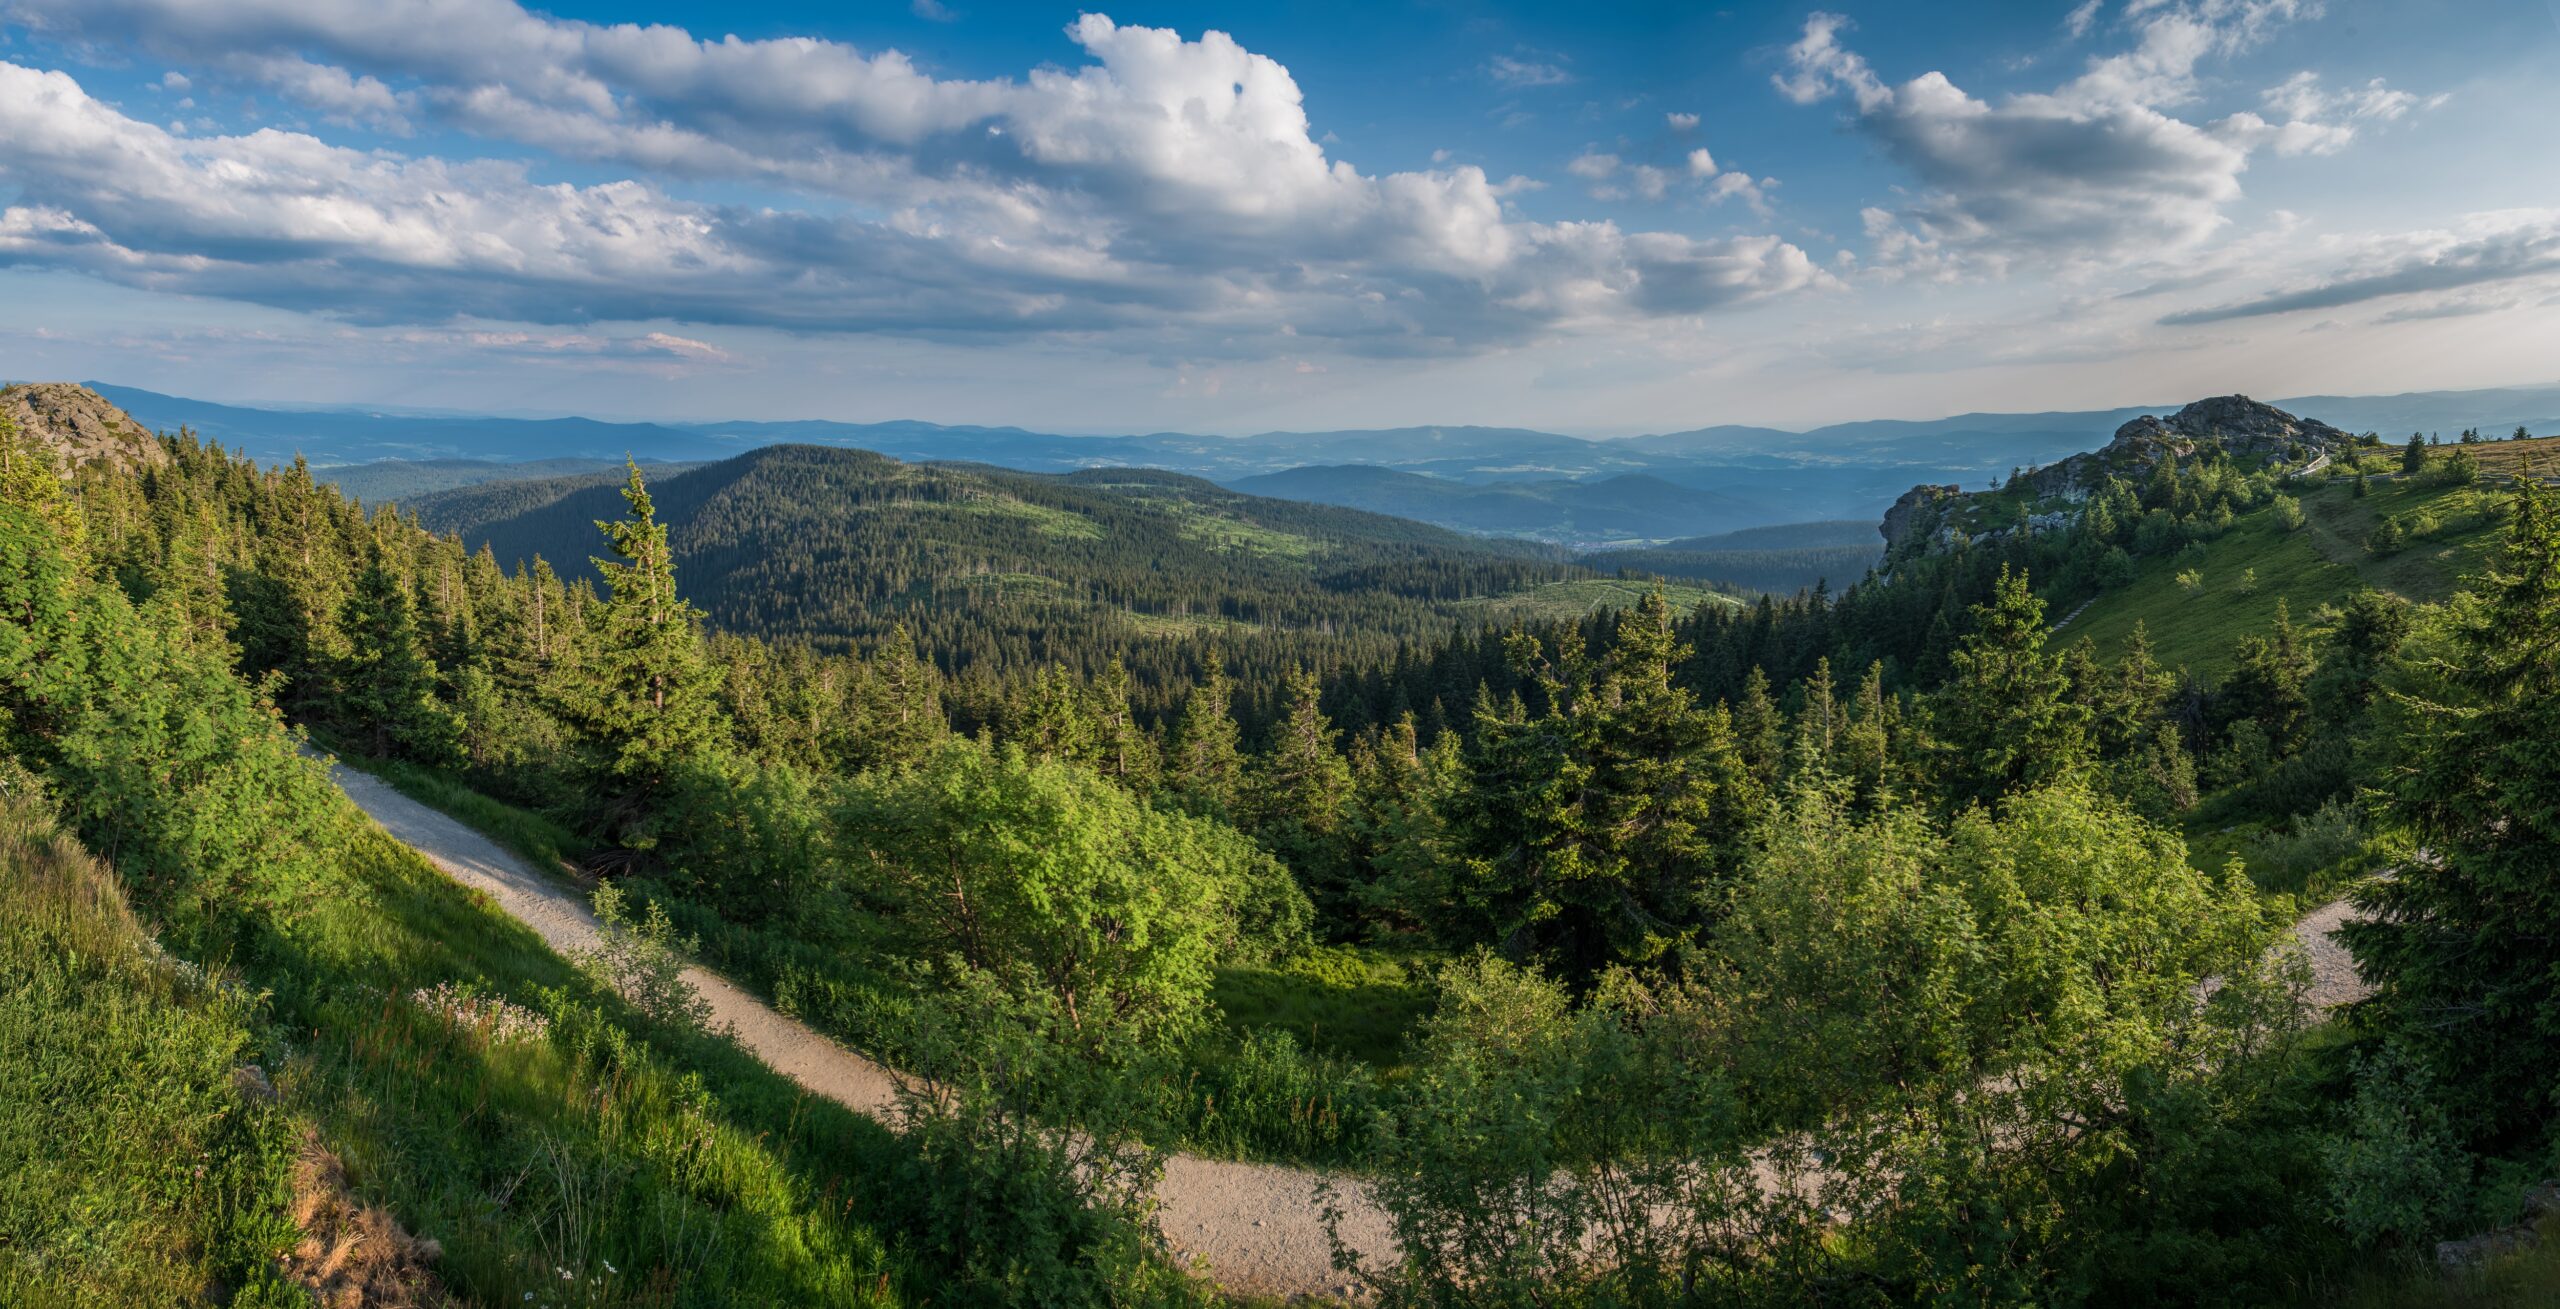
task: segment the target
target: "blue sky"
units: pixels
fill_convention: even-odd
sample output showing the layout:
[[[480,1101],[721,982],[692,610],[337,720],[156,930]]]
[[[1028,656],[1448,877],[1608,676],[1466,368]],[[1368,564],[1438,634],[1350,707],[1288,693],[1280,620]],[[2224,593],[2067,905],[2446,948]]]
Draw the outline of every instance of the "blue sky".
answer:
[[[2549,131],[2560,14],[2553,0],[2113,0],[1963,5],[1189,5],[582,3],[530,10],[510,0],[0,0],[0,376],[93,377],[228,401],[374,404],[616,416],[918,418],[1092,431],[1273,429],[1478,421],[1590,433],[2173,401],[2209,392],[2373,392],[2560,380],[2560,135]]]

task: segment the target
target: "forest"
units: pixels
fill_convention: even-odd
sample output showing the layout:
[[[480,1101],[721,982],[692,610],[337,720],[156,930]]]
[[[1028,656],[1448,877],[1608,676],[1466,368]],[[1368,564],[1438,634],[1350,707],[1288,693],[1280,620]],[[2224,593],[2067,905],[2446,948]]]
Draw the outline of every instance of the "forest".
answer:
[[[1399,1305],[2471,1304],[2560,1293],[2560,1262],[2538,1251],[2443,1274],[2436,1243],[2487,1235],[2520,1247],[2552,1200],[2560,907],[2560,505],[2517,455],[2368,439],[2308,477],[2211,447],[2106,482],[2058,512],[2030,474],[1967,503],[1978,531],[1911,536],[1846,584],[1678,607],[1661,586],[1584,617],[1417,621],[1430,605],[1557,577],[1555,563],[1379,543],[1374,591],[1238,583],[1252,611],[1361,638],[1269,646],[1176,641],[1172,677],[1084,629],[1058,646],[939,600],[837,619],[837,641],[787,639],[790,596],[907,594],[895,507],[864,501],[859,459],[777,448],[763,496],[841,498],[840,537],[748,535],[766,501],[693,502],[679,549],[661,487],[638,466],[527,534],[524,564],[177,433],[141,459],[62,469],[40,442],[0,432],[0,855],[9,862],[0,1045],[32,1073],[0,1091],[0,1300],[283,1305],[348,1292],[352,1303],[1181,1304],[1274,1292],[1186,1266],[1157,1188],[1186,1159],[1309,1168],[1333,1222],[1336,1293]],[[591,896],[611,949],[563,961],[354,813],[312,752],[328,751],[478,828]],[[917,1080],[896,1133],[797,1090],[704,1025],[688,959]],[[1056,571],[1133,613],[1199,600],[1116,537],[1157,528],[1093,511],[1054,541]],[[2341,897],[2361,997],[2324,992],[2290,924]],[[1097,473],[1019,489],[1021,506],[1156,474]],[[1392,1257],[1352,1229],[1374,1214]]]

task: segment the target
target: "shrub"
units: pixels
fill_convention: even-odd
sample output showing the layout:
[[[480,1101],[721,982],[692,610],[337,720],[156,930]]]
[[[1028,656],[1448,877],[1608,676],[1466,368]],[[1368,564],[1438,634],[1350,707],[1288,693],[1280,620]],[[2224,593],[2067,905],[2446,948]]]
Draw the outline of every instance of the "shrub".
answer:
[[[623,996],[636,1009],[655,1022],[686,1030],[707,1031],[712,1018],[711,1006],[683,975],[699,945],[698,938],[680,935],[661,906],[652,900],[638,918],[628,914],[628,896],[616,882],[600,882],[592,898],[600,932],[600,944],[579,959],[582,969],[601,984]]]
[[[1220,953],[1262,954],[1303,943],[1310,910],[1285,873],[1224,824],[1147,807],[1118,786],[1081,766],[953,739],[915,768],[870,778],[848,789],[839,822],[848,840],[860,840],[874,877],[895,897],[927,960],[990,975],[1017,996],[1045,990],[1072,1025],[1132,1023],[1150,1031],[1180,1031],[1198,1022]]]
[[[2305,514],[2299,500],[2290,496],[2278,495],[2273,502],[2274,512],[2279,525],[2287,532],[2298,530],[2305,524]]]
[[[2467,1187],[2472,1165],[2441,1110],[2433,1078],[2423,1062],[2394,1045],[2387,1045],[2376,1055],[2355,1060],[2355,1090],[2344,1128],[2322,1151],[2330,1180],[2332,1219],[2359,1244],[2407,1243],[2429,1236],[2455,1212]]]
[[[1148,1087],[1168,1072],[1137,1025],[1097,1013],[1072,1014],[1047,990],[1009,990],[991,973],[967,968],[952,974],[946,990],[922,992],[893,1035],[909,1066],[895,1075],[898,1110],[912,1155],[908,1168],[916,1230],[930,1253],[952,1271],[942,1290],[951,1302],[1048,1306],[1201,1304],[1202,1292],[1165,1259],[1152,1211],[1164,1157],[1144,1143],[1164,1136]]]

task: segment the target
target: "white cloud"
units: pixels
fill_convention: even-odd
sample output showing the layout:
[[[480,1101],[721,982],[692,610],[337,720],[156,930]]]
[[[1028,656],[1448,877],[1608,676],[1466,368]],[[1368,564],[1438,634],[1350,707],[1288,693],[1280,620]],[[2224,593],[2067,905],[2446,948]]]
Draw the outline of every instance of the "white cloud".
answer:
[[[161,88],[182,92],[188,90],[192,84],[189,78],[173,69],[163,74],[158,84]]]
[[[2069,36],[2075,40],[2085,36],[2093,28],[2106,0],[2085,0],[2066,15],[2064,26]]]
[[[429,322],[457,315],[552,323],[647,319],[919,334],[1150,331],[1198,342],[1207,327],[1236,351],[1278,332],[1361,343],[1368,351],[1443,350],[1631,316],[1695,312],[1829,284],[1796,247],[1772,238],[1701,239],[1587,223],[1527,223],[1506,213],[1505,197],[1532,184],[1490,179],[1476,166],[1370,176],[1324,156],[1288,70],[1213,31],[1195,40],[1085,14],[1069,32],[1094,62],[998,82],[937,81],[892,52],[868,55],[826,42],[700,42],[670,28],[603,28],[538,18],[497,0],[390,0],[203,7],[180,0],[5,0],[74,37],[157,16],[134,40],[188,46],[209,66],[252,70],[305,103],[350,114],[416,112],[571,157],[848,198],[857,204],[754,208],[685,202],[648,183],[542,184],[524,163],[453,161],[350,150],[287,131],[182,139],[96,103],[69,77],[0,63],[0,179],[16,197],[0,236],[7,262],[68,267],[139,286],[248,299],[367,320]],[[1664,184],[1629,170],[1638,192]]]
[[[1665,113],[1666,125],[1674,132],[1687,132],[1695,130],[1701,124],[1701,116],[1696,113],[1674,111]]]
[[[1720,171],[1709,149],[1701,147],[1690,151],[1685,160],[1685,166],[1692,177],[1704,179],[1713,177]]]
[[[957,20],[958,15],[940,0],[911,0],[910,11],[918,18],[937,23],[949,23]]]
[[[2438,107],[2449,98],[2444,95],[2422,98],[2412,93],[2388,87],[2383,78],[2372,78],[2365,85],[2340,92],[2328,92],[2315,72],[2302,71],[2262,93],[2262,102],[2283,121],[2271,122],[2254,113],[2236,113],[2222,125],[2225,134],[2288,156],[2333,154],[2351,144],[2364,124],[2395,122],[2416,111]]]
[[[2493,286],[2560,281],[2560,209],[2526,209],[2473,213],[2453,227],[2369,237],[2354,243],[2330,267],[2269,292],[2235,302],[2172,314],[2161,321],[2173,325],[2194,325],[2342,307],[2382,300],[2402,301],[2391,317],[2400,321],[2447,316],[2452,306],[2479,299],[2448,294]]]
[[[1569,72],[1555,63],[1497,54],[1486,62],[1485,73],[1503,85],[1519,88],[1558,86],[1569,83],[1574,79]]]
[[[2221,229],[2253,150],[2268,146],[2289,153],[2319,153],[2342,147],[2353,129],[2306,118],[2273,125],[2253,113],[2201,124],[2170,112],[2199,97],[2198,64],[2255,47],[2281,24],[2317,11],[2311,0],[2138,0],[2125,9],[2135,39],[2130,49],[2090,59],[2080,74],[2049,92],[2014,95],[1996,104],[1971,96],[1939,71],[1890,86],[1843,40],[1848,20],[1829,13],[1812,14],[1773,84],[1800,105],[1844,97],[1856,125],[1921,184],[1911,199],[1864,215],[1879,267],[1932,277],[2001,272],[2023,260],[2072,266],[2109,265],[2191,250]],[[2376,113],[2389,112],[2388,99],[2373,99]]]
[[[1615,175],[1622,162],[1617,155],[1599,152],[1586,148],[1585,152],[1567,163],[1566,171],[1575,176],[1591,181],[1600,181]]]

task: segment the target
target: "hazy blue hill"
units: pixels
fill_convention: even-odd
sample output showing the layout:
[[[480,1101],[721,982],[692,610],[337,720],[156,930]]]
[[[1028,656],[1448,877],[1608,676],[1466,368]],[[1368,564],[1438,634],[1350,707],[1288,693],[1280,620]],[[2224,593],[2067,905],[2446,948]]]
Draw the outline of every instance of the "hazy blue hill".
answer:
[[[1663,550],[1705,553],[1814,549],[1854,546],[1881,546],[1882,540],[1876,521],[1864,519],[1839,519],[1776,525],[1664,542]]]
[[[352,463],[391,458],[412,460],[453,458],[516,461],[552,458],[619,459],[627,456],[664,461],[713,459],[736,451],[734,447],[693,431],[653,424],[604,422],[583,418],[530,419],[426,416],[330,410],[292,411],[235,407],[95,382],[86,384],[154,430],[193,429],[203,437],[266,462],[284,462],[301,453],[317,463]]]
[[[413,499],[450,490],[496,482],[531,480],[621,472],[619,462],[587,459],[551,459],[526,462],[505,462],[486,460],[387,460],[315,469],[314,478],[368,504]],[[693,466],[642,461],[653,476]]]

